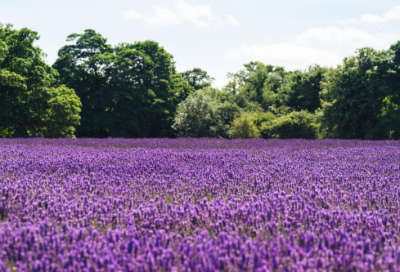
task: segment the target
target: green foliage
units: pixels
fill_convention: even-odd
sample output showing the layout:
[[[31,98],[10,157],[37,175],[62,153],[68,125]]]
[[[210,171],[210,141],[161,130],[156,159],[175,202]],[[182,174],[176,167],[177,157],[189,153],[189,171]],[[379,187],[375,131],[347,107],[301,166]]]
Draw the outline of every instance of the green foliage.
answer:
[[[286,81],[281,91],[280,100],[281,98],[281,104],[289,107],[297,111],[306,110],[310,112],[315,112],[321,105],[319,95],[322,89],[321,84],[320,84],[323,79],[327,69],[316,65],[308,67],[310,68],[306,71],[298,71],[290,72],[286,77]]]
[[[4,41],[0,40],[0,69],[1,67],[1,66],[8,53],[8,47],[6,43]]]
[[[258,127],[260,127],[263,123],[268,122],[270,122],[276,119],[275,115],[271,112],[266,112],[258,111],[252,113],[252,117],[255,125]]]
[[[275,138],[290,139],[294,138],[313,139],[317,138],[317,126],[315,123],[315,116],[307,111],[302,111],[298,112],[293,112],[287,115],[282,116],[278,118],[262,123],[261,128],[261,132],[264,138]]]
[[[80,119],[81,103],[79,97],[76,96],[74,90],[67,88],[64,84],[53,91],[52,95],[48,102],[49,108],[47,116],[46,137],[56,138],[61,137],[66,138],[70,138],[74,137],[75,130],[75,126],[79,125],[78,119]]]
[[[172,127],[177,131],[178,136],[185,137],[228,137],[229,135],[230,123],[234,118],[240,114],[240,109],[234,104],[227,101],[223,102],[212,97],[209,92],[213,90],[205,90],[204,92],[200,90],[191,95],[179,105],[175,119],[175,122]]]
[[[235,119],[232,123],[230,132],[231,138],[238,139],[243,139],[260,138],[261,135],[259,130],[255,124],[253,118],[248,113],[244,113],[239,117]]]
[[[283,115],[293,111],[307,110],[313,112],[321,106],[319,96],[321,89],[320,83],[327,69],[317,65],[311,66],[308,70],[304,71],[285,72],[284,68],[280,67],[276,67],[258,62],[251,62],[245,65],[245,69],[236,73],[228,75],[231,80],[224,89],[228,93],[235,94],[235,103],[249,112],[259,111],[260,107],[265,111],[269,111],[279,115]]]
[[[199,90],[205,88],[211,87],[212,83],[215,79],[210,76],[209,76],[207,72],[199,68],[195,68],[182,73],[182,77],[195,89],[193,90]]]
[[[382,89],[385,93],[385,97],[382,101],[383,105],[381,109],[380,120],[380,133],[383,137],[393,139],[400,139],[400,41],[391,46],[387,53],[388,54],[381,54],[379,59],[380,65],[380,69],[375,71],[375,77],[381,78],[379,83]]]
[[[214,113],[216,105],[216,102],[212,100],[210,96],[197,92],[188,97],[186,100],[179,104],[174,124],[173,124],[172,128],[176,130],[179,136],[192,137],[211,137],[212,135],[210,128],[214,123]]]
[[[343,138],[380,139],[390,138],[392,133],[395,128],[391,129],[389,123],[393,121],[395,123],[398,101],[390,99],[398,96],[397,72],[394,70],[398,64],[392,62],[396,58],[390,57],[391,51],[384,51],[378,52],[370,48],[363,48],[358,51],[358,55],[344,59],[343,64],[335,69],[329,69],[322,84],[324,88],[322,94],[323,100],[323,115],[321,128],[325,131],[326,137]]]
[[[228,75],[230,81],[221,91],[210,86],[214,80],[206,71],[197,68],[177,74],[173,56],[157,43],[153,41],[120,44],[114,47],[108,44],[106,39],[94,30],[88,29],[81,34],[70,34],[66,40],[71,43],[59,49],[57,62],[51,68],[43,60],[44,53],[33,43],[40,38],[37,32],[28,29],[14,30],[11,25],[0,25],[0,126],[0,137],[75,137],[75,133],[80,137],[174,137],[176,133],[180,136],[194,137],[255,138],[260,136],[286,138],[351,138],[374,139],[400,139],[400,40],[385,51],[376,51],[370,48],[361,48],[355,56],[345,58],[339,67],[327,69],[314,64],[304,71],[286,72],[283,67],[269,65],[258,62],[245,63],[243,70]]]
[[[71,34],[67,39],[76,43],[60,48],[59,57],[54,66],[60,73],[62,82],[70,88],[74,89],[82,101],[82,124],[78,129],[78,136],[83,137],[163,137],[174,136],[171,127],[177,105],[191,93],[193,89],[175,70],[173,56],[165,51],[158,43],[151,41],[139,42],[132,44],[123,43],[114,48],[107,44],[107,40],[98,33],[90,29],[81,34]]]
[[[217,103],[214,113],[214,125],[210,127],[213,137],[218,137],[229,138],[230,136],[229,132],[230,128],[230,124],[234,119],[240,115],[240,108],[235,104],[229,102],[225,102],[223,103]]]
[[[313,138],[317,137],[340,138],[386,139],[400,139],[400,41],[387,50],[378,52],[370,48],[359,49],[357,56],[345,58],[341,66],[328,69],[315,65],[304,71],[285,72],[283,68],[264,64],[259,62],[252,62],[245,65],[245,69],[233,74],[228,74],[231,80],[224,89],[229,94],[234,95],[230,100],[247,112],[270,112],[277,118],[272,121],[260,122],[256,123],[265,137],[296,138]]]
[[[38,33],[28,29],[14,30],[11,25],[0,25],[0,107],[3,109],[0,113],[0,137],[74,137],[74,126],[79,125],[80,102],[74,91],[61,86],[57,81],[58,73],[44,62],[42,58],[43,54],[40,48],[33,45],[34,42],[39,39]]]
[[[247,101],[259,103],[265,111],[270,107],[276,105],[278,102],[278,91],[284,81],[286,73],[283,67],[275,67],[271,65],[266,65],[260,62],[251,62],[244,65],[245,69],[238,72],[228,74],[230,81],[224,89],[227,93],[237,94],[240,96],[245,97]]]
[[[383,105],[379,121],[379,125],[376,130],[376,134],[383,134],[383,138],[396,139],[400,139],[400,105],[392,101],[394,100],[392,95],[388,95],[383,101]]]
[[[219,90],[219,89],[208,87],[195,91],[198,93],[201,93],[206,95],[210,97],[212,100],[220,102],[229,101],[229,94],[226,93]]]

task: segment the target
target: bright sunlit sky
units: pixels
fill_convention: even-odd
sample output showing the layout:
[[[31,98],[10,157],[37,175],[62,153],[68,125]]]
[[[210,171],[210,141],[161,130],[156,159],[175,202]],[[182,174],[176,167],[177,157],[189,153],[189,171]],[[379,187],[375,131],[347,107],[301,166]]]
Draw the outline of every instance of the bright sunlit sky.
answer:
[[[163,45],[169,53],[173,54],[176,62],[177,70],[181,72],[197,67],[205,70],[216,79],[214,86],[221,87],[227,83],[226,73],[241,70],[244,63],[251,61],[261,61],[268,64],[284,66],[287,70],[304,69],[315,63],[326,66],[337,66],[345,56],[353,55],[357,48],[368,46],[377,49],[386,49],[393,43],[400,39],[400,0],[211,0],[67,0],[0,0],[0,23],[12,23],[16,29],[26,27],[39,32],[41,38],[37,43],[48,56],[46,60],[50,65],[56,60],[58,49],[67,43],[65,38],[72,33],[82,33],[84,29],[94,29],[108,39],[108,43],[115,45],[121,42],[129,42],[153,40]]]

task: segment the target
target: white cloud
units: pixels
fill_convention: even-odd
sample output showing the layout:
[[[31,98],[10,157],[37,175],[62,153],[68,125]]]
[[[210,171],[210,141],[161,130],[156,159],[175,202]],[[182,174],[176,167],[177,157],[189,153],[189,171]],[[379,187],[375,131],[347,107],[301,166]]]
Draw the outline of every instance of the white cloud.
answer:
[[[240,24],[238,20],[234,17],[232,15],[228,15],[227,17],[227,21],[229,25],[238,25]]]
[[[387,12],[383,16],[389,20],[400,20],[400,6],[397,6],[391,9]]]
[[[140,19],[144,21],[149,24],[159,25],[160,24],[175,24],[179,23],[178,19],[175,15],[174,13],[167,9],[165,9],[157,5],[155,5],[154,7],[153,5],[154,14],[150,16],[150,15],[141,14],[135,10],[131,9],[123,12],[123,15],[125,18],[137,20]]]
[[[354,28],[350,28],[328,27],[329,28],[312,28],[302,33],[291,41],[284,43],[258,44],[243,44],[237,48],[228,51],[226,57],[231,60],[236,60],[247,61],[258,60],[269,64],[286,66],[289,69],[303,69],[314,63],[326,66],[335,66],[341,63],[343,58],[354,53],[357,48],[366,47],[372,47],[376,49],[386,49],[399,38],[399,34],[393,33],[384,34],[380,33],[371,33]]]
[[[360,21],[362,23],[382,23],[386,22],[386,19],[378,15],[370,14],[365,14],[361,16]]]
[[[393,43],[399,39],[399,33],[372,33],[355,28],[349,28],[329,27],[327,28],[311,28],[298,36],[295,41],[297,43],[317,46],[321,45],[325,48],[332,47],[330,48],[344,47],[356,49],[362,47],[372,47],[378,49],[384,49],[388,47]]]
[[[175,0],[173,10],[156,5],[151,6],[152,12],[145,12],[141,13],[136,10],[132,9],[121,12],[125,18],[135,20],[141,20],[151,25],[176,25],[188,23],[200,27],[208,27],[213,24],[222,25],[238,25],[239,21],[231,15],[227,15],[225,20],[213,14],[212,10],[210,6],[196,5],[191,5],[183,0]]]
[[[231,60],[256,60],[271,64],[286,66],[288,69],[305,68],[311,64],[330,65],[340,62],[341,58],[336,54],[327,50],[320,50],[311,46],[304,46],[293,43],[277,43],[275,44],[252,44],[254,45],[242,44],[239,48],[227,51],[227,58]]]
[[[369,24],[384,23],[390,20],[395,20],[400,21],[400,6],[397,6],[392,8],[385,13],[381,15],[371,14],[368,13],[363,15],[358,19],[353,19],[341,20],[338,22],[345,25],[356,24]]]
[[[370,14],[365,14],[361,16],[360,19],[353,19],[341,20],[338,22],[344,25],[357,24],[368,24],[385,23],[387,20],[383,17],[378,15]]]

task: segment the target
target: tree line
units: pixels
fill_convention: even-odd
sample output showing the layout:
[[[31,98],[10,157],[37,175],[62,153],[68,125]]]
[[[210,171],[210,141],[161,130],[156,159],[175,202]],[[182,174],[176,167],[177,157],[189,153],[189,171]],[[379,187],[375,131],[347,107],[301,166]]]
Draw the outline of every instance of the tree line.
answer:
[[[67,37],[68,44],[58,50],[58,58],[52,66],[45,64],[43,51],[33,43],[39,39],[38,33],[26,28],[15,30],[12,25],[0,25],[0,137],[92,137],[96,138],[113,137],[139,138],[150,137],[288,138],[400,139],[400,42],[395,43],[387,50],[377,51],[371,48],[360,48],[354,56],[345,58],[340,66],[330,68],[314,65],[305,70],[287,71],[282,67],[256,62],[245,64],[243,70],[228,74],[229,83],[221,89],[212,88],[213,78],[199,67],[182,73],[177,72],[173,56],[155,41],[148,41],[110,45],[102,35],[91,29]]]

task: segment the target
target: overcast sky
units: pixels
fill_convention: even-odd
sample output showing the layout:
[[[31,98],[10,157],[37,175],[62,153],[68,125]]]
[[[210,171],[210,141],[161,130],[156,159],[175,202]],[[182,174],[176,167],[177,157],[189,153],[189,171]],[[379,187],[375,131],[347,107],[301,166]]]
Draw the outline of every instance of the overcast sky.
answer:
[[[268,64],[284,66],[287,70],[304,69],[315,63],[326,66],[337,66],[345,56],[353,55],[357,48],[368,46],[377,49],[385,49],[400,39],[400,0],[211,0],[67,0],[0,0],[0,23],[12,23],[16,29],[26,27],[39,32],[41,37],[37,44],[48,54],[47,61],[50,65],[56,60],[58,49],[66,44],[66,37],[72,33],[82,33],[84,29],[94,29],[108,39],[108,43],[115,45],[122,42],[144,41],[150,39],[158,42],[174,55],[178,72],[198,67],[203,69],[216,79],[214,86],[221,87],[227,82],[226,76],[228,72],[235,72],[242,69],[244,63],[251,61],[261,61]]]

